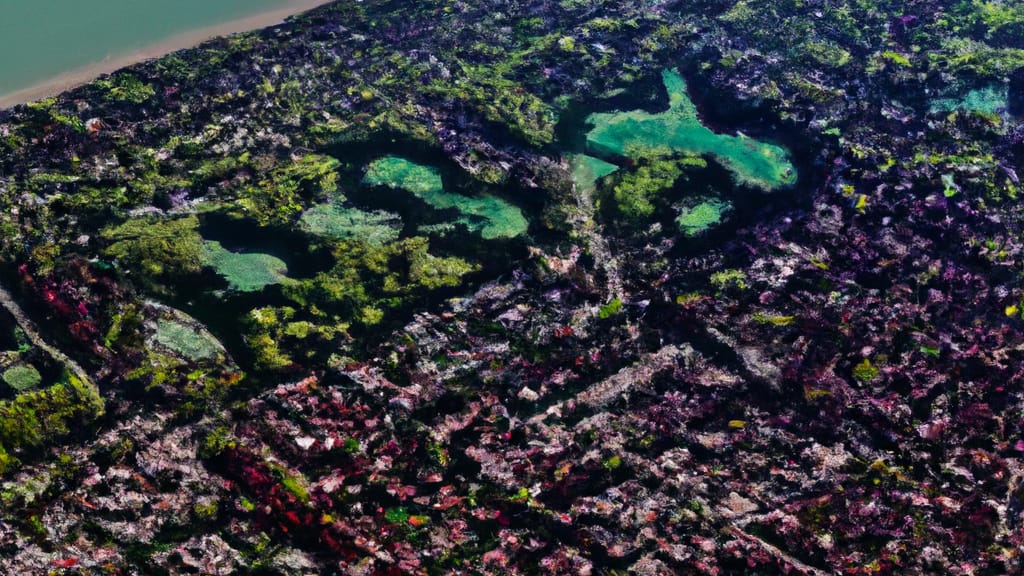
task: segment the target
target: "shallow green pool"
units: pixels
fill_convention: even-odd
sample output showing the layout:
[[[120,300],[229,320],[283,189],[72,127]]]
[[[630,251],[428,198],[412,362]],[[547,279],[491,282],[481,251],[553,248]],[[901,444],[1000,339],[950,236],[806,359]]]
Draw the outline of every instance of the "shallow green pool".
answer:
[[[739,183],[767,191],[795,184],[797,176],[788,151],[779,146],[744,136],[717,133],[702,124],[695,107],[688,96],[685,81],[676,71],[666,70],[661,74],[670,102],[669,110],[654,114],[642,110],[592,114],[586,121],[594,126],[587,136],[587,148],[595,154],[607,156],[632,157],[650,155],[650,151],[662,149],[668,152],[703,155],[710,155],[731,172]]]

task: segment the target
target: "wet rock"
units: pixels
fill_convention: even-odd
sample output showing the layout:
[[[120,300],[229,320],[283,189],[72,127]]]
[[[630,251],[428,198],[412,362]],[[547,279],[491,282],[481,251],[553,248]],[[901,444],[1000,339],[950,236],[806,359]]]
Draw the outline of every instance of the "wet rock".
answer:
[[[1024,67],[1017,69],[1010,74],[1010,79],[1008,93],[1008,111],[1013,115],[1019,117],[1024,117]]]

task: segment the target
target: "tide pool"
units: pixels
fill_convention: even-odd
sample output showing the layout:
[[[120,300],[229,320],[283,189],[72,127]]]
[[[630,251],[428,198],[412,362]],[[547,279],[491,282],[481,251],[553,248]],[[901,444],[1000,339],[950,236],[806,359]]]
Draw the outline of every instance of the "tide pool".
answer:
[[[737,182],[766,191],[793,185],[797,179],[796,169],[791,162],[789,151],[779,146],[744,136],[716,133],[701,123],[696,107],[690,99],[684,79],[675,70],[664,70],[662,74],[663,83],[669,97],[669,110],[654,114],[641,110],[591,114],[586,121],[594,127],[587,135],[587,149],[598,156],[635,158],[640,156],[665,153],[679,153],[711,156],[732,173]]]

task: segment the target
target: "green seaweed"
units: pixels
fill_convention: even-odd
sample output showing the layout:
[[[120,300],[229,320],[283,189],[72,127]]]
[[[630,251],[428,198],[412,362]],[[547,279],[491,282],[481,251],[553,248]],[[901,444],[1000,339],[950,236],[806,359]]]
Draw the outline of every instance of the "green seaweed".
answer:
[[[261,225],[291,223],[294,217],[304,209],[304,198],[317,193],[331,193],[337,191],[337,169],[340,163],[337,159],[328,156],[309,154],[289,164],[275,169],[266,177],[253,184],[245,185],[240,192],[238,204],[244,214],[255,219]]]
[[[95,85],[107,90],[107,98],[111,100],[136,104],[141,104],[154,96],[156,92],[152,85],[145,83],[133,74],[125,72],[114,76],[96,81]]]
[[[438,257],[427,252],[427,247],[425,243],[422,250],[413,250],[409,252],[409,280],[417,286],[430,290],[446,287],[452,287],[460,285],[464,276],[479,270],[478,266],[471,264],[460,258],[454,257]]]
[[[546,103],[517,82],[506,77],[495,66],[467,64],[461,64],[462,75],[458,78],[436,78],[422,90],[426,93],[456,99],[479,112],[485,119],[507,128],[511,134],[532,146],[540,146],[552,143],[554,136],[554,127],[557,121],[557,113]],[[517,55],[509,55],[514,59]]]
[[[617,215],[627,222],[638,224],[646,221],[654,214],[657,208],[655,204],[662,196],[665,191],[669,189],[683,176],[684,168],[693,162],[676,161],[672,159],[644,158],[633,170],[615,175],[611,184],[611,196]],[[700,162],[704,162],[699,158],[695,158]]]
[[[853,374],[854,378],[863,383],[868,383],[874,381],[879,375],[880,371],[872,364],[868,358],[864,358],[861,362],[856,365],[853,370]]]
[[[528,223],[519,208],[497,197],[486,194],[472,197],[445,191],[440,174],[435,168],[421,165],[400,157],[388,156],[370,163],[363,183],[373,186],[386,186],[411,192],[437,210],[456,209],[462,216],[455,221],[464,225],[471,231],[478,233],[487,240],[514,238],[527,232]]]
[[[706,198],[695,205],[682,208],[676,222],[680,230],[685,236],[692,237],[698,236],[722,222],[724,215],[733,209],[729,202],[713,198]]]
[[[194,215],[189,217],[174,219],[137,218],[104,230],[101,235],[111,243],[104,252],[108,255],[118,259],[126,269],[137,270],[148,277],[197,272],[201,266],[202,239],[198,232],[199,221]]]
[[[387,522],[394,524],[400,524],[405,522],[409,519],[410,515],[405,507],[394,507],[392,508],[388,508],[385,512],[385,518]]]
[[[623,304],[620,298],[614,298],[607,303],[599,308],[599,319],[607,319],[622,312]]]
[[[0,475],[17,462],[8,452],[41,445],[68,434],[71,430],[93,420],[103,413],[104,403],[96,390],[67,371],[60,382],[44,389],[28,391],[20,394],[12,400],[0,402]]]
[[[709,279],[712,285],[720,291],[725,291],[734,288],[740,290],[745,290],[749,287],[746,273],[738,269],[733,268],[731,269],[725,269],[711,274]]]
[[[253,292],[261,290],[267,286],[280,283],[286,278],[287,266],[282,260],[271,255],[260,253],[249,253],[233,252],[224,248],[218,241],[204,241],[202,247],[202,259],[204,264],[212,268],[220,275],[226,279],[232,289],[241,292]]]
[[[634,158],[647,155],[646,151],[668,147],[668,152],[688,154],[708,154],[730,171],[739,183],[769,191],[794,184],[797,176],[786,149],[741,135],[737,136],[718,134],[701,124],[695,107],[687,95],[685,82],[678,72],[665,69],[661,75],[671,103],[667,111],[655,114],[641,110],[591,114],[586,121],[595,127],[587,134],[587,148],[598,155]]]

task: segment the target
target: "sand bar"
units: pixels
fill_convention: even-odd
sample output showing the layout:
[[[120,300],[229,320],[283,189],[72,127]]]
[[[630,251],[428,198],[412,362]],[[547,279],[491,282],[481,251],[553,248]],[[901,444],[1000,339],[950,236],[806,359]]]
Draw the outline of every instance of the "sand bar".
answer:
[[[334,0],[294,0],[280,7],[211,26],[199,28],[163,39],[147,47],[72,70],[33,86],[5,94],[0,94],[0,109],[53,96],[86,83],[100,76],[143,61],[163,56],[176,51],[192,47],[215,37],[254,30],[279,24],[286,18],[332,2]]]

